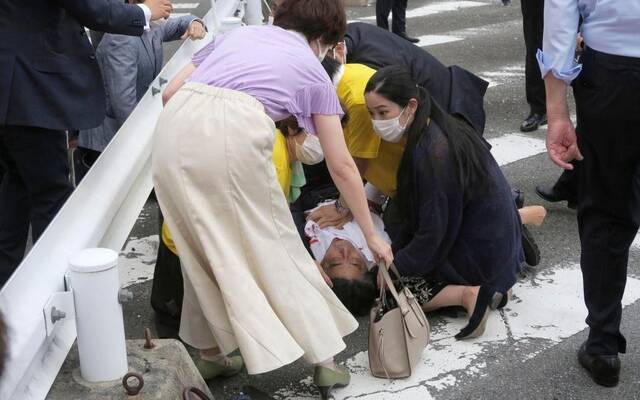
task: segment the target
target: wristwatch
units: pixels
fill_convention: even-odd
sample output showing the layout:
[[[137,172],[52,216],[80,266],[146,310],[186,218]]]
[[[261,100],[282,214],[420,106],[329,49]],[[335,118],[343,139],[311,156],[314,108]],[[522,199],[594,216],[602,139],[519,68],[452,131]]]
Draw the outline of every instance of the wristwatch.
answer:
[[[336,209],[338,213],[343,214],[349,211],[349,209],[342,204],[339,198],[336,200],[334,204]]]

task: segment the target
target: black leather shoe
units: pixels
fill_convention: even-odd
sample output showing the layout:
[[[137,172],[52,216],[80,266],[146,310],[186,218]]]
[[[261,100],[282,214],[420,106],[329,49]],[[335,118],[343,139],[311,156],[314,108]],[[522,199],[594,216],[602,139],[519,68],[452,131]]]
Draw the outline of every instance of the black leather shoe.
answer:
[[[419,41],[419,39],[408,36],[406,32],[402,32],[400,33],[396,33],[396,35],[397,35],[408,41],[412,43],[418,43]]]
[[[578,360],[582,367],[586,369],[595,383],[602,386],[609,387],[613,387],[617,385],[619,381],[619,374],[621,366],[621,363],[618,355],[591,355],[586,352],[586,343],[585,341],[578,352]]]
[[[547,124],[547,118],[546,114],[532,113],[523,121],[519,129],[523,132],[529,132],[537,130],[539,126]]]
[[[511,0],[502,0],[503,7],[504,6],[509,6],[511,4]]]
[[[520,209],[524,207],[524,203],[525,199],[524,194],[520,189],[512,189],[512,196],[517,207],[517,209]]]
[[[550,202],[555,203],[553,202],[567,201],[567,207],[571,209],[577,209],[576,199],[572,198],[564,193],[562,193],[554,189],[554,187],[536,186],[535,191],[538,196],[544,200]]]
[[[526,226],[522,225],[522,245],[526,263],[531,266],[537,266],[540,262],[541,257],[539,248],[534,239],[533,236]]]

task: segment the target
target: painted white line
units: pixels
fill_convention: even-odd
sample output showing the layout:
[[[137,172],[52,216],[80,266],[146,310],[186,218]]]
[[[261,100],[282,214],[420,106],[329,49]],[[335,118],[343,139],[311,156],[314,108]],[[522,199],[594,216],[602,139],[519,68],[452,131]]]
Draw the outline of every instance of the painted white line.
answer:
[[[172,3],[173,8],[176,9],[194,9],[199,7],[200,3],[179,3],[175,2],[177,3]]]
[[[367,353],[362,351],[345,362],[352,374],[351,383],[347,388],[332,391],[336,400],[347,399],[434,399],[438,392],[454,386],[458,380],[486,374],[486,356],[490,354],[490,348],[499,345],[509,346],[510,351],[520,355],[523,361],[531,358],[584,329],[586,312],[583,301],[582,280],[579,265],[573,264],[566,266],[557,266],[552,270],[545,270],[530,281],[516,283],[514,290],[514,299],[509,302],[502,313],[492,312],[487,323],[487,330],[483,336],[474,340],[456,341],[453,336],[467,323],[466,318],[445,318],[445,323],[432,326],[432,343],[426,350],[410,378],[390,381],[375,378],[370,374]],[[310,378],[300,382],[301,390],[282,389],[275,394],[277,399],[314,399]],[[629,276],[622,306],[626,306],[640,299],[640,280]],[[525,344],[535,340],[535,351]]]
[[[546,146],[544,140],[520,134],[515,133],[488,139],[488,141],[492,146],[491,152],[498,164],[501,166],[523,159],[542,153],[546,151]]]
[[[129,240],[120,254],[118,266],[121,286],[125,287],[145,282],[152,279],[154,270],[159,243],[159,235],[153,235],[139,239],[133,238]]]
[[[409,18],[414,18],[428,16],[450,11],[454,11],[465,8],[484,6],[486,6],[490,4],[476,1],[446,1],[444,2],[439,2],[430,4],[410,10],[407,10],[406,17]],[[376,20],[375,16],[362,18],[362,20]]]
[[[514,65],[504,66],[497,70],[493,71],[486,71],[478,74],[481,78],[489,82],[489,88],[490,88],[524,79],[524,66],[520,64]]]
[[[465,38],[456,36],[442,35],[425,35],[420,37],[419,36],[419,41],[416,45],[420,47],[424,47],[453,42],[462,40]]]
[[[190,15],[190,13],[172,13],[169,18],[179,18],[181,17]]]

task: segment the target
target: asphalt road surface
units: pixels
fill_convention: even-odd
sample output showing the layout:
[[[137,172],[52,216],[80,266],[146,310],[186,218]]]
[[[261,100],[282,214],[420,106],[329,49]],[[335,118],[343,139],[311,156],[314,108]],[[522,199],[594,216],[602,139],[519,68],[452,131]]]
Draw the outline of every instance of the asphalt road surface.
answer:
[[[628,340],[628,354],[622,356],[623,368],[619,387],[607,389],[594,385],[576,361],[576,351],[586,336],[584,319],[587,314],[583,303],[576,215],[563,204],[547,204],[535,197],[535,185],[552,183],[561,172],[547,158],[544,145],[545,129],[522,135],[518,130],[519,124],[528,113],[524,92],[524,49],[520,0],[505,6],[498,0],[449,1],[411,0],[408,14],[408,33],[421,38],[420,45],[446,64],[459,64],[491,82],[484,102],[488,118],[485,135],[493,145],[493,152],[512,186],[524,190],[527,204],[541,204],[548,207],[548,216],[542,228],[531,228],[542,250],[542,262],[538,270],[522,279],[514,289],[515,299],[502,311],[492,313],[484,337],[459,343],[452,337],[466,322],[465,315],[429,314],[433,341],[410,379],[390,381],[373,378],[368,371],[366,322],[362,320],[360,329],[346,339],[348,347],[338,358],[351,369],[353,377],[350,387],[333,392],[337,399],[640,399],[640,269],[640,239],[633,244],[629,265],[629,280],[626,288],[623,330]],[[145,207],[122,253],[121,275],[123,281],[135,291],[137,301],[125,307],[127,338],[141,338],[145,326],[153,327],[149,296],[157,243],[157,205],[151,200]],[[278,399],[309,399],[318,397],[311,378],[312,368],[300,361],[279,370],[258,376],[240,375],[230,379],[210,381],[210,386],[217,399],[230,399],[246,383],[260,388]],[[209,1],[189,3],[175,0],[175,12],[204,15]],[[348,9],[349,19],[374,23],[375,7],[354,7]],[[168,58],[176,45],[167,45]]]

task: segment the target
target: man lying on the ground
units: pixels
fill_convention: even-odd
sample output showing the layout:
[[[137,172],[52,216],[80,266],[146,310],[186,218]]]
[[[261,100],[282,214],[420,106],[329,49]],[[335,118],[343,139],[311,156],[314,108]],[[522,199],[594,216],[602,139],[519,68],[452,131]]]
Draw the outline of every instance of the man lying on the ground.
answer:
[[[318,265],[325,280],[350,312],[357,316],[366,315],[378,293],[376,281],[377,269],[375,260],[368,248],[362,232],[357,224],[351,220],[338,227],[330,226],[322,227],[316,222],[310,219],[305,226],[305,233],[309,240],[312,254]],[[429,310],[428,302],[446,285],[430,281],[417,277],[401,277],[402,283],[410,288],[424,309]],[[385,231],[384,223],[378,214],[386,200],[386,196],[370,184],[366,184],[365,189],[372,213],[372,219],[375,227],[384,239],[390,241],[389,237]],[[539,225],[543,222],[546,212],[544,208],[539,206],[527,206],[518,210],[522,224],[528,224]],[[329,204],[335,207],[335,201],[318,204],[318,207]]]
[[[376,283],[376,261],[368,246],[362,231],[355,221],[350,221],[339,227],[330,226],[322,228],[319,224],[312,220],[308,220],[305,229],[305,233],[308,238],[311,251],[327,284],[331,286],[345,306],[355,315],[363,315],[367,313],[377,292]],[[373,211],[371,215],[375,228],[383,239],[390,243],[390,238],[384,230],[383,220]],[[377,190],[368,184],[365,188],[370,205],[374,208],[378,208],[383,204],[379,202],[380,197],[376,195]],[[335,204],[334,200],[320,205]]]

